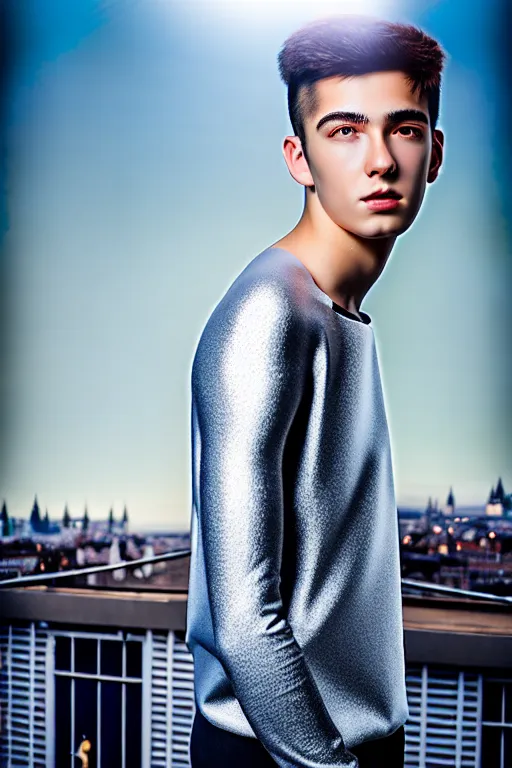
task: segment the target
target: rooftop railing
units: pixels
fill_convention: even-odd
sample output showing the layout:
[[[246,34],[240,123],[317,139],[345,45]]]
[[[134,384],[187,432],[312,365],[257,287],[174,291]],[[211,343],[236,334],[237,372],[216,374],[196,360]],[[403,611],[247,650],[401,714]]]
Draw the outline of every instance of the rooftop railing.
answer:
[[[190,548],[164,553],[146,558],[141,558],[127,561],[123,560],[113,564],[98,565],[82,568],[38,574],[31,574],[24,576],[0,580],[0,588],[13,587],[22,587],[30,585],[44,584],[56,580],[114,571],[123,568],[136,568],[146,565],[183,558],[191,554]],[[512,605],[512,597],[442,585],[406,578],[401,579],[402,586],[409,590],[443,593],[449,595],[489,601]]]

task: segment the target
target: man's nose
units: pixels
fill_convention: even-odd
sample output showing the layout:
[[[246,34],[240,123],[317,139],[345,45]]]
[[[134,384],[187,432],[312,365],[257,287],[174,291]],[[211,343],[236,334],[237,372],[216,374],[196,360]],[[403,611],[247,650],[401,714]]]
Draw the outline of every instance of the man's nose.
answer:
[[[377,174],[382,175],[392,172],[396,170],[396,163],[392,155],[389,150],[385,140],[382,136],[370,139],[365,165],[365,171],[369,177]]]

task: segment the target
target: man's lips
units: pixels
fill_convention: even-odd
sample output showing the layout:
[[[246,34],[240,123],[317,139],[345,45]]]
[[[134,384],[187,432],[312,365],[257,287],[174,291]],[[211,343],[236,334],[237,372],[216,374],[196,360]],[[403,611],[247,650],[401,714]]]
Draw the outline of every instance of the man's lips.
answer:
[[[366,205],[368,209],[376,212],[392,210],[396,208],[400,205],[399,201],[403,195],[390,188],[381,188],[361,199]]]
[[[397,200],[401,199],[402,195],[394,190],[392,189],[385,189],[381,188],[366,196],[360,199],[364,201],[376,199],[378,200],[383,199],[392,199]]]

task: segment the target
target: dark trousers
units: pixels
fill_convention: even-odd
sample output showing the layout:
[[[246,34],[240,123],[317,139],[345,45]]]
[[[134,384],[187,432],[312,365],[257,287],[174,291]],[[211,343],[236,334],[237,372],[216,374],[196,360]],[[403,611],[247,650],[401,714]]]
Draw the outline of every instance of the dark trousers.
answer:
[[[273,768],[277,765],[260,741],[251,737],[241,736],[217,727],[210,723],[197,707],[193,724],[190,743],[191,768]],[[405,730],[403,724],[392,734],[384,738],[366,742],[354,747],[350,751],[359,759],[359,768],[403,768],[405,740]]]

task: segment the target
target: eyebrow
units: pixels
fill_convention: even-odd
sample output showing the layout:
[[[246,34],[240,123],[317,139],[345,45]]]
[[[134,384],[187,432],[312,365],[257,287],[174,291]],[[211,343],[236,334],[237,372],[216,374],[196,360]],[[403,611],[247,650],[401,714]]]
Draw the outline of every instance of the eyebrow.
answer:
[[[336,111],[326,114],[321,118],[316,127],[317,131],[327,123],[335,121],[344,121],[359,124],[368,124],[371,122],[368,116],[357,112]],[[415,109],[403,109],[389,112],[384,116],[387,123],[396,123],[411,120],[422,122],[428,125],[428,117],[423,111]]]

